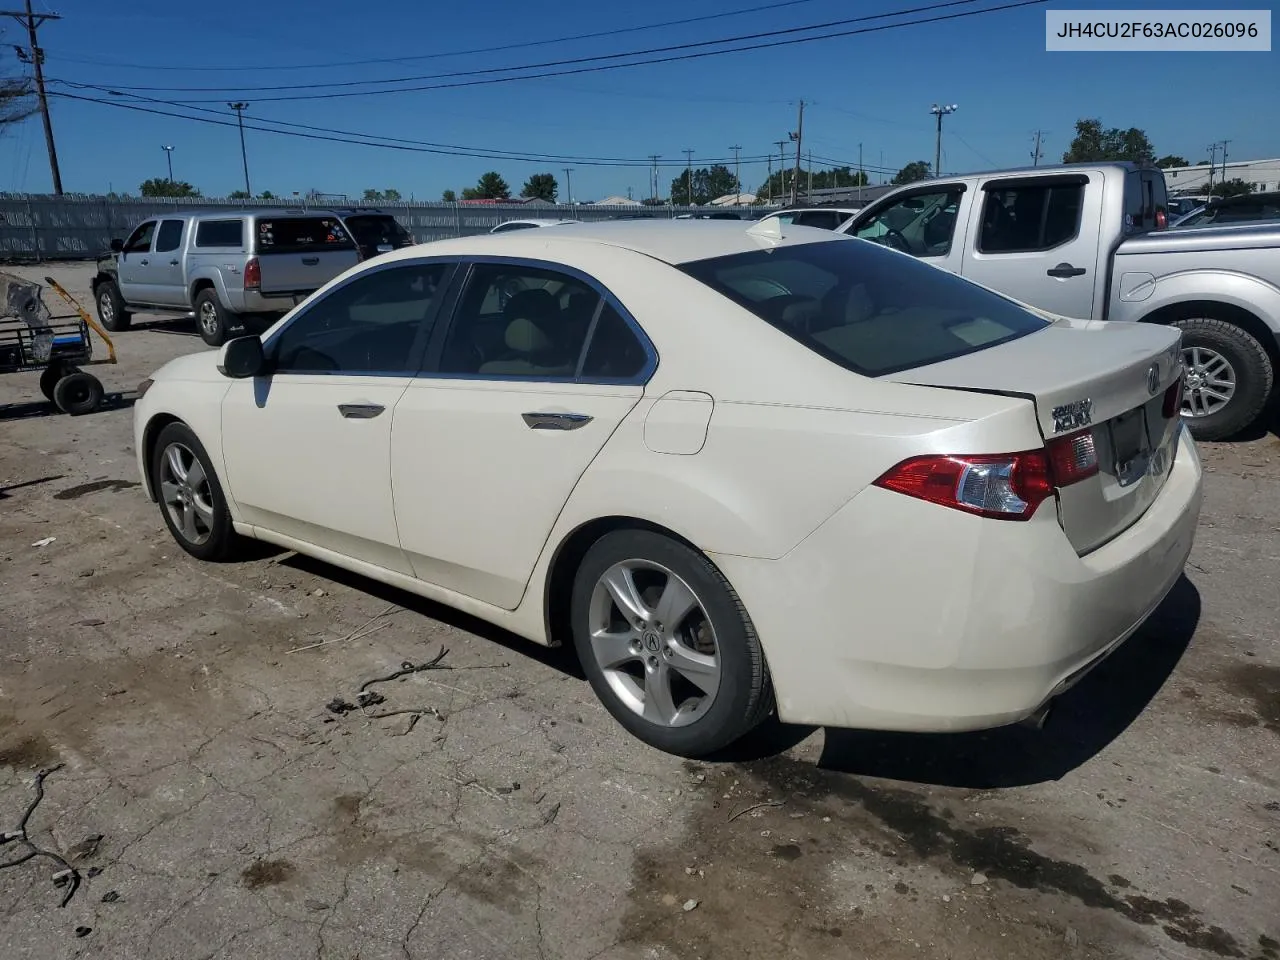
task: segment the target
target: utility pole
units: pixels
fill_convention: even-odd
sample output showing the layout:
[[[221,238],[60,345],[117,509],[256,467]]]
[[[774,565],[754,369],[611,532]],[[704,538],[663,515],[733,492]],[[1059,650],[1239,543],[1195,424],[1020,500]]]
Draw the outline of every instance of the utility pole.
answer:
[[[688,206],[693,206],[691,168],[691,160],[694,150],[690,148],[686,148],[681,152],[685,153],[687,161],[686,178],[686,198]]]
[[[63,190],[43,75],[44,51],[38,46],[37,29],[46,21],[62,19],[56,14],[33,14],[31,0],[25,0],[25,11],[0,11],[0,16],[10,16],[26,29],[30,48],[25,51],[18,47],[19,60],[29,60],[32,64],[49,158],[52,184],[55,195],[62,196]]]
[[[1209,145],[1210,155],[1208,185],[1208,194],[1212,195],[1215,168],[1218,143],[1214,142]]]
[[[771,206],[773,202],[772,165],[772,154],[769,154],[767,158],[767,178],[766,182],[768,190],[768,202]]]
[[[734,175],[735,173],[735,196],[734,207],[739,206],[741,197],[741,183],[739,175],[740,171],[740,155],[741,145],[735,145],[730,148],[734,153],[735,161]]]
[[[172,145],[162,145],[162,150],[164,150],[166,154],[168,169],[168,179],[171,184],[173,183],[172,156],[172,151],[176,148]]]
[[[1036,130],[1034,136],[1034,147],[1031,154],[1033,161],[1033,166],[1038,168],[1038,162],[1042,155],[1041,148],[1042,130]]]
[[[791,195],[791,202],[794,206],[798,201],[799,181],[801,169],[803,126],[803,118],[805,103],[803,99],[799,101],[797,130],[790,134],[790,138],[796,142],[795,163]]]
[[[250,105],[245,102],[229,102],[228,107],[236,111],[239,129],[245,186],[245,193],[252,197],[247,161],[247,154],[244,136],[243,113]]]
[[[779,148],[780,154],[779,174],[780,178],[779,189],[779,202],[784,204],[786,195],[786,171],[785,148],[787,140],[773,142]]]
[[[936,103],[931,106],[930,113],[936,116],[936,137],[935,160],[933,172],[934,177],[940,177],[942,121],[943,116],[954,112],[958,109],[958,105],[954,104],[940,106]]]
[[[806,195],[806,199],[808,202],[812,202],[813,189],[813,167],[812,150],[809,151],[808,187]]]
[[[651,179],[651,198],[655,204],[658,199],[659,179],[659,170],[658,161],[661,155],[648,155],[651,162],[650,181]]]
[[[1221,179],[1224,184],[1228,181],[1227,165],[1227,155],[1228,157],[1227,147],[1231,140],[1220,141],[1222,148],[1222,175]]]
[[[569,205],[573,205],[573,196],[571,186],[571,173],[574,168],[568,167],[562,169],[564,170],[566,181],[566,195]]]
[[[860,208],[863,200],[863,184],[865,180],[865,175],[863,171],[863,145],[860,141],[859,146],[859,167],[858,190],[858,199]]]

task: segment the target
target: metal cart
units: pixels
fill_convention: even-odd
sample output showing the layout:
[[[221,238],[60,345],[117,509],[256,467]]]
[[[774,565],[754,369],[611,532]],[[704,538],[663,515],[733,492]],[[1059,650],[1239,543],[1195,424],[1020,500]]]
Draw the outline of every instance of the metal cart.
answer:
[[[44,282],[76,311],[70,314],[52,315],[44,302],[41,284],[0,271],[0,374],[41,371],[40,391],[63,412],[73,416],[94,412],[104,400],[104,387],[98,378],[80,367],[117,362],[115,348],[109,336],[65,289],[48,276]],[[106,345],[108,356],[94,361],[90,330],[95,331]]]

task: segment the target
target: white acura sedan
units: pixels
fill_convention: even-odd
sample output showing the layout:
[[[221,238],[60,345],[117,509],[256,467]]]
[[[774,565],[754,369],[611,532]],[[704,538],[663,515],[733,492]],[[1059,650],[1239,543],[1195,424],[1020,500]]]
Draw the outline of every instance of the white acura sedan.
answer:
[[[965,280],[870,242],[779,223],[614,222],[465,238],[407,248],[357,266],[310,297],[264,334],[170,362],[139,387],[135,443],[146,488],[178,544],[200,560],[231,559],[247,537],[268,541],[461,609],[541,644],[572,643],[596,693],[621,724],[646,743],[687,757],[712,753],[744,735],[774,708],[783,722],[910,731],[979,730],[1032,717],[1139,627],[1181,576],[1202,502],[1200,459],[1181,421],[1178,331],[1153,325],[1051,322]]]

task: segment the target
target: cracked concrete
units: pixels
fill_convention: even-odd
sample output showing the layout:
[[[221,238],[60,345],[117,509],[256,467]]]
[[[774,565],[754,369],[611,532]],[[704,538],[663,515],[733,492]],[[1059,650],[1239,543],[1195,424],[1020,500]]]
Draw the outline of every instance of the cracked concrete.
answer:
[[[76,419],[50,414],[31,375],[0,378],[0,831],[22,814],[35,770],[63,761],[29,827],[34,840],[65,855],[86,836],[104,836],[95,853],[76,863],[86,882],[66,910],[43,863],[0,871],[0,955],[7,960],[170,958],[612,960],[779,957],[1238,958],[1280,960],[1280,655],[1277,616],[1280,445],[1274,437],[1204,448],[1209,494],[1189,576],[1148,627],[1063,701],[1047,729],[932,738],[771,728],[747,748],[717,763],[688,764],[640,746],[607,717],[564,652],[540,650],[457,613],[285,553],[231,566],[201,566],[180,553],[137,488],[127,406]],[[122,364],[98,369],[110,390],[126,391],[167,358],[204,347],[184,324],[146,318],[117,338]],[[408,730],[407,717],[333,716],[323,705],[335,696],[353,699],[362,681],[432,656],[444,645],[448,667],[377,685],[387,709],[434,708]],[[85,294],[87,266],[32,270]],[[380,613],[378,632],[342,640]]]

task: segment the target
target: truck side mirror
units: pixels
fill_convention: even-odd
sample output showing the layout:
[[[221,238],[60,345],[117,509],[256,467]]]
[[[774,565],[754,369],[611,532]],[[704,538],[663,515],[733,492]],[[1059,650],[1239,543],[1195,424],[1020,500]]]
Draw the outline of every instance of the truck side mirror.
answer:
[[[119,238],[113,238],[110,242],[110,248],[112,252],[119,253],[123,251],[124,247],[124,241]]]
[[[265,372],[267,366],[261,338],[256,336],[234,338],[222,345],[217,367],[220,373],[230,378],[241,379],[255,377]]]

